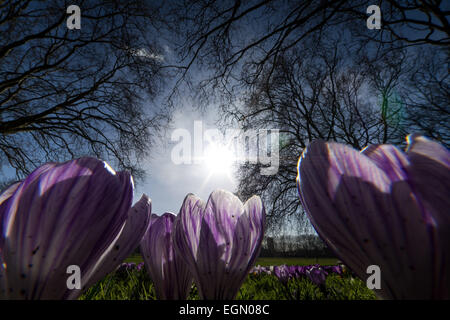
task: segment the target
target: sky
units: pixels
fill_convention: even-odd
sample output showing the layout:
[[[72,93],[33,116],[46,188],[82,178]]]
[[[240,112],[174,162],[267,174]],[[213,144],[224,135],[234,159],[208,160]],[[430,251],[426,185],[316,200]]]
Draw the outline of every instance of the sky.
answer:
[[[184,106],[175,112],[173,116],[172,130],[168,130],[165,138],[157,145],[153,147],[150,158],[145,161],[144,169],[147,171],[147,177],[145,181],[137,183],[134,196],[134,202],[138,201],[143,192],[150,197],[152,201],[152,212],[160,215],[166,212],[172,212],[178,214],[183,201],[188,193],[194,193],[205,201],[213,190],[218,189],[224,189],[232,192],[236,192],[238,182],[233,173],[228,170],[212,170],[205,161],[198,164],[175,164],[172,158],[171,154],[177,142],[171,142],[171,135],[175,129],[187,129],[191,134],[193,140],[193,127],[195,121],[202,121],[204,130],[216,128],[215,121],[220,117],[213,105],[203,113],[192,106],[188,107]],[[166,44],[165,47],[164,58],[171,58],[172,52]],[[191,151],[195,149],[191,144]],[[255,27],[253,24],[248,27]],[[248,199],[240,199],[244,201]]]
[[[181,129],[187,129],[191,134],[192,141],[191,144],[192,156],[195,156],[194,152],[194,138],[193,133],[194,121],[202,121],[203,132],[209,129],[217,128],[214,124],[218,116],[216,110],[211,108],[203,113],[193,108],[189,107],[176,111],[173,117],[172,130],[168,130],[166,138],[161,141],[159,145],[156,145],[151,153],[150,159],[146,159],[145,169],[147,173],[147,177],[144,182],[137,182],[134,197],[134,202],[140,199],[143,192],[152,199],[152,212],[160,215],[166,212],[170,212],[178,214],[184,199],[188,193],[193,193],[206,201],[213,190],[218,189],[224,189],[232,192],[236,190],[237,184],[237,180],[232,173],[232,168],[222,168],[211,165],[210,159],[203,160],[198,164],[194,163],[190,164],[176,164],[172,158],[172,152],[174,147],[181,142],[181,139],[173,142],[171,140],[171,136],[174,130]],[[209,148],[207,141],[203,146],[205,153]]]

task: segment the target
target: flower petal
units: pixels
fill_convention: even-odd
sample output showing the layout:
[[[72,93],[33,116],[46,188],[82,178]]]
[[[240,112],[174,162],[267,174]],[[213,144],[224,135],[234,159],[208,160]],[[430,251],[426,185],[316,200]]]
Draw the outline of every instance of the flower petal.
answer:
[[[8,202],[11,197],[20,185],[20,182],[16,182],[8,187],[8,188],[4,190],[0,196],[0,256],[2,251],[4,240],[4,236],[5,232],[3,231],[5,212],[7,211],[8,207]]]
[[[6,275],[3,261],[2,256],[2,251],[4,243],[3,218],[8,207],[8,202],[11,197],[17,189],[21,182],[18,182],[11,185],[5,190],[3,192],[0,196],[0,297],[6,297]]]
[[[192,194],[188,194],[184,200],[179,215],[180,219],[175,222],[175,230],[176,229],[174,242],[177,249],[185,259],[186,263],[190,264],[193,269],[195,266],[195,259],[196,261],[199,242],[201,223],[205,206],[205,203],[198,197]]]
[[[429,249],[433,247],[432,238],[428,232],[428,225],[422,214],[416,198],[407,182],[399,180],[393,182],[383,170],[368,157],[345,145],[316,141],[310,145],[300,161],[298,183],[302,193],[308,215],[316,230],[341,260],[363,279],[367,279],[366,268],[371,264],[379,265],[382,273],[382,287],[378,294],[386,298],[402,298],[406,297],[417,298],[431,296],[430,280],[433,276],[434,261]],[[412,256],[408,250],[415,250],[416,254]]]
[[[235,233],[239,218],[245,214],[243,205],[239,198],[229,192],[222,190],[217,190],[211,193],[206,206],[203,218],[207,228],[203,230],[203,224],[200,239],[200,244],[207,244],[208,241],[212,241],[217,247],[224,247],[223,255],[219,257],[228,264],[231,257],[231,248],[233,245],[233,237]],[[207,251],[202,251],[199,255],[206,253],[212,253]]]
[[[370,158],[374,164],[384,171],[384,172],[392,181],[405,180],[407,179],[406,167],[409,166],[409,161],[405,154],[399,150],[395,146],[389,145],[371,145],[360,152]]]
[[[199,247],[197,258],[197,267],[199,275],[198,281],[200,281],[199,285],[203,298],[208,299],[232,299],[239,288],[235,288],[236,283],[230,283],[236,276],[235,272],[242,272],[242,266],[237,262],[244,252],[248,252],[250,244],[249,240],[249,236],[245,234],[249,229],[249,222],[244,213],[242,202],[235,196],[231,193],[223,190],[216,190],[209,197],[204,213],[201,227]]]
[[[119,264],[129,256],[139,245],[149,225],[151,213],[151,200],[144,193],[140,200],[129,210],[127,219],[120,233],[105,252],[95,265],[86,274],[87,283],[83,285],[88,288],[103,278],[107,274],[115,270]]]
[[[407,152],[410,161],[410,165],[407,170],[410,181],[415,192],[421,200],[421,204],[428,215],[426,218],[432,220],[433,226],[437,233],[437,237],[435,247],[436,257],[440,259],[437,263],[440,266],[438,271],[440,287],[438,296],[448,299],[450,298],[450,209],[450,151],[438,143],[421,136],[411,134],[408,138],[409,146]]]
[[[265,218],[266,218],[264,205],[260,197],[255,195],[248,199],[244,205],[244,210],[246,214],[249,218],[250,224],[250,243],[251,245],[249,254],[252,258],[248,263],[249,267],[253,265],[260,251],[263,237],[265,230]]]
[[[101,256],[120,231],[127,216],[127,212],[131,205],[133,189],[131,176],[125,172],[117,174],[109,169],[105,162],[92,158],[81,158],[60,164],[56,163],[43,165],[32,173],[18,186],[16,191],[8,202],[8,207],[4,215],[5,241],[2,254],[4,263],[6,263],[7,293],[10,298],[43,299],[56,299],[67,298],[69,291],[66,286],[67,275],[66,270],[69,265],[76,265],[80,267],[82,276],[82,283],[84,283],[83,275]]]
[[[160,217],[152,215],[152,222],[141,242],[141,249],[148,272],[155,286],[156,292],[158,299],[187,299],[192,281],[192,276],[187,266],[183,261],[179,253],[174,250],[173,242],[174,222],[179,218],[171,213],[165,213]]]
[[[264,231],[265,212],[259,197],[254,197],[247,202],[245,207],[239,199],[231,193],[223,190],[216,190],[211,194],[205,207],[199,209],[200,214],[190,214],[194,221],[196,232],[190,236],[188,232],[184,234],[180,232],[176,237],[183,238],[192,237],[197,245],[195,252],[191,246],[184,246],[192,254],[186,254],[189,258],[189,263],[202,299],[233,299],[253,264],[259,251]],[[184,208],[190,208],[196,210],[194,206],[188,206],[184,204],[180,213],[179,230],[186,230],[185,226],[193,225],[186,217],[190,216]],[[194,203],[200,200],[195,197],[190,201]],[[179,252],[182,246],[178,246]]]

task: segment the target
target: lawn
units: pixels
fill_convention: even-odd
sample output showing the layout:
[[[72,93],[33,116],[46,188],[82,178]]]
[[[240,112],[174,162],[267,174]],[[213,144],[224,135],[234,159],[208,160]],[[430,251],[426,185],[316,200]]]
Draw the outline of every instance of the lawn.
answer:
[[[294,276],[285,280],[281,280],[272,273],[249,273],[234,299],[240,300],[357,300],[376,299],[374,293],[366,287],[365,283],[359,279],[354,277],[347,270],[340,274],[328,273],[322,283],[314,283],[309,276]],[[86,300],[153,300],[157,299],[155,287],[145,267],[139,268],[134,265],[116,271],[110,274],[86,291],[79,299]],[[200,300],[195,282],[191,287],[187,300]],[[290,259],[285,260],[277,259],[268,259],[267,263],[302,261]]]
[[[315,264],[326,265],[336,265],[338,260],[335,258],[313,258],[291,257],[261,257],[256,260],[255,265],[267,266],[276,265],[280,265],[284,264],[289,265],[311,265]],[[132,262],[137,264],[144,261],[140,254],[134,254],[124,261],[126,262]]]
[[[282,264],[291,265],[298,265],[300,266],[317,264],[324,265],[336,265],[339,259],[333,258],[313,258],[291,257],[261,257],[257,259],[255,265],[267,266],[276,265],[284,265]]]
[[[319,282],[306,274],[295,275],[284,280],[277,277],[275,273],[265,271],[261,273],[253,272],[247,276],[235,299],[240,300],[349,300],[355,299],[359,300],[372,299],[376,298],[373,292],[367,288],[364,282],[356,278],[350,271],[346,270],[339,274],[332,272],[327,273],[325,278]],[[134,264],[111,273],[85,292],[80,299],[93,300],[152,300],[157,299],[155,288],[153,283],[144,267],[136,267],[143,260],[141,254],[134,254],[125,261]],[[271,266],[286,264],[291,265],[336,265],[338,260],[334,258],[263,257],[256,259],[256,265]],[[193,283],[187,300],[199,300],[197,286]]]

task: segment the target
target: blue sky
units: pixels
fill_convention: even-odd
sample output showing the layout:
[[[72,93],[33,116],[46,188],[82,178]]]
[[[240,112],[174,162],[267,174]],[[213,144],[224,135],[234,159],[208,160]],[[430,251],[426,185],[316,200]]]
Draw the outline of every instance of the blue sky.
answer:
[[[143,193],[147,194],[152,200],[152,212],[160,215],[165,212],[172,212],[177,214],[185,197],[189,193],[194,193],[205,201],[213,190],[218,189],[223,189],[231,191],[235,191],[237,185],[237,181],[234,177],[230,177],[226,172],[220,171],[212,173],[205,163],[197,164],[182,164],[178,165],[173,162],[171,158],[171,153],[172,149],[178,142],[171,142],[171,135],[172,131],[178,128],[183,128],[188,130],[192,136],[194,121],[202,120],[204,130],[208,129],[217,128],[214,123],[217,118],[217,114],[213,108],[204,113],[188,107],[176,111],[173,117],[172,130],[168,130],[165,138],[160,141],[152,150],[150,159],[146,160],[145,168],[148,174],[147,179],[143,182],[137,184],[135,192],[134,201],[137,201]]]

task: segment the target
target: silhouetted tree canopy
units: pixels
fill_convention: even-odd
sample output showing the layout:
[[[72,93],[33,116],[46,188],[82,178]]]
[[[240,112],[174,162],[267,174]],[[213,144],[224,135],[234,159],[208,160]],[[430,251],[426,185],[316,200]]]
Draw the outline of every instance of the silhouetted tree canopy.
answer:
[[[152,139],[170,117],[169,108],[157,101],[161,90],[171,89],[170,101],[173,105],[191,94],[202,107],[217,103],[220,107],[222,124],[248,129],[280,129],[280,166],[277,175],[260,176],[260,165],[246,163],[240,167],[238,192],[244,199],[256,193],[263,197],[267,208],[269,228],[273,231],[289,222],[290,227],[309,228],[298,198],[295,181],[297,161],[306,146],[315,138],[345,143],[359,149],[373,143],[392,143],[403,146],[406,133],[420,132],[450,146],[449,19],[450,8],[446,1],[292,0],[256,0],[110,1],[82,1],[82,30],[68,30],[66,25],[68,1],[7,1],[0,5],[0,165],[11,165],[21,177],[42,162],[60,160],[85,155],[93,155],[113,162],[116,167],[129,169],[136,176],[142,176],[140,161],[148,154]],[[368,6],[376,4],[381,7],[381,30],[369,30],[366,23]],[[162,42],[171,44],[168,51],[162,49]]]
[[[185,0],[171,6],[167,13],[169,25],[181,35],[178,48],[183,66],[183,75],[194,65],[203,67],[208,72],[201,83],[199,95],[206,99],[210,92],[204,88],[214,89],[224,94],[234,94],[235,80],[242,80],[241,72],[244,67],[247,81],[255,81],[261,74],[267,64],[288,52],[293,47],[305,45],[308,40],[318,41],[325,34],[336,33],[350,43],[363,47],[369,44],[375,47],[384,47],[388,46],[392,49],[399,49],[410,46],[431,45],[445,49],[450,43],[450,32],[449,21],[450,7],[446,1],[432,0],[416,1],[402,0],[398,1],[340,0],[258,0],[250,1],[230,0],[226,1],[202,0]],[[366,11],[370,5],[380,5],[382,30],[368,30],[366,21],[369,16]]]
[[[367,1],[363,0],[285,1],[194,1],[186,0],[171,10],[172,24],[181,35],[178,49],[182,64],[180,82],[184,81],[195,90],[200,105],[207,106],[212,102],[221,104],[223,125],[238,125],[245,129],[280,129],[280,166],[277,174],[270,176],[260,175],[260,164],[243,164],[239,170],[239,192],[244,199],[254,194],[262,195],[267,208],[269,228],[274,231],[287,224],[293,229],[310,227],[300,205],[296,184],[297,161],[305,147],[315,138],[340,142],[361,149],[369,144],[393,143],[404,147],[406,133],[421,132],[445,144],[450,146],[450,116],[449,53],[450,35],[449,20],[450,6],[443,1]],[[367,29],[367,7],[375,4],[381,7],[381,30]],[[202,77],[197,74],[198,69],[203,70]],[[188,74],[194,68],[195,75]]]
[[[165,124],[166,116],[153,100],[161,89],[163,73],[161,67],[164,59],[157,41],[158,33],[153,24],[158,9],[149,2],[139,1],[81,1],[81,30],[69,30],[66,25],[67,17],[66,8],[73,3],[69,1],[21,1],[0,2],[0,164],[13,166],[19,178],[45,161],[61,161],[84,155],[96,156],[112,162],[117,168],[128,169],[136,176],[142,176],[139,161],[147,154],[155,132]]]

